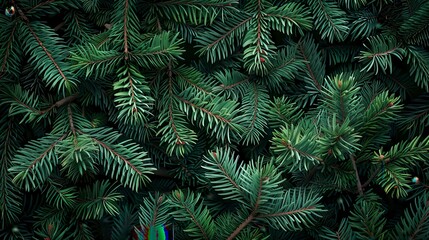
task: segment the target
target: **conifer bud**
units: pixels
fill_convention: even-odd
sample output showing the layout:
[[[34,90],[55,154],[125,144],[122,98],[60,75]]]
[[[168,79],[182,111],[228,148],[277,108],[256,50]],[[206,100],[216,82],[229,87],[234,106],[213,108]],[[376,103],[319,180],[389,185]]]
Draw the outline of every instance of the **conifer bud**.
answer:
[[[341,88],[343,83],[342,83],[341,79],[340,81],[339,79],[337,83],[339,88]]]
[[[7,7],[5,10],[5,15],[9,17],[11,17],[15,14],[15,10],[14,6],[9,6],[11,7]]]
[[[48,229],[47,229],[49,234],[50,234],[53,228],[53,226],[54,225],[50,224],[48,225]]]
[[[393,102],[389,102],[388,105],[388,107],[392,107],[394,105]]]
[[[15,233],[19,233],[20,231],[18,227],[16,226],[15,225],[12,229],[12,232]]]
[[[213,158],[217,159],[217,155],[216,152],[212,152],[212,154]]]
[[[265,62],[265,59],[263,57],[260,57],[260,62],[263,62],[261,63]]]

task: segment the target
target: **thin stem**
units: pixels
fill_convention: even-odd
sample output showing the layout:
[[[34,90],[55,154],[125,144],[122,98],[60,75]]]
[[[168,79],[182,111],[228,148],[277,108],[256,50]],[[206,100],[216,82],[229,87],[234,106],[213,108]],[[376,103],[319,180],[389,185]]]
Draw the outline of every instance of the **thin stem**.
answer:
[[[363,184],[362,183],[362,188],[364,188],[370,184],[370,183],[379,172],[381,170],[381,166],[379,166],[378,169],[375,170],[371,175],[367,181]]]
[[[43,114],[50,111],[51,110],[55,107],[59,107],[63,105],[71,102],[77,99],[77,94],[75,94],[64,98],[56,102],[48,108],[44,110],[40,111],[40,114]]]
[[[356,163],[355,157],[353,155],[349,156],[351,157],[351,162],[352,160],[353,167],[355,171],[357,182],[357,188],[360,196],[361,195],[362,197],[363,193],[362,186],[359,176],[357,168]]]

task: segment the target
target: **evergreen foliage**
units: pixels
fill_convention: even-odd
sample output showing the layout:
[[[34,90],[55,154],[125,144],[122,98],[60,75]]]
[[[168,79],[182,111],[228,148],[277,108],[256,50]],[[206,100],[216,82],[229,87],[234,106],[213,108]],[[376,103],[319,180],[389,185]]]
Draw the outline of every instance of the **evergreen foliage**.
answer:
[[[149,230],[164,227],[177,239],[426,239],[429,235],[429,135],[426,129],[429,124],[429,0],[288,0],[16,0],[1,2],[0,37],[0,239],[141,239]],[[3,15],[4,8],[15,7],[14,16]]]

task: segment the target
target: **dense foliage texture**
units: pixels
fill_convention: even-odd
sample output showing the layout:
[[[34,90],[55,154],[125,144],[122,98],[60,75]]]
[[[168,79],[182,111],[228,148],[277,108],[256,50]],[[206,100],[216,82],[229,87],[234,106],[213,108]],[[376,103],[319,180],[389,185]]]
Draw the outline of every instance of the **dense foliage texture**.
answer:
[[[176,239],[426,239],[429,235],[429,137],[426,128],[429,124],[429,2],[424,0],[55,0],[17,0],[1,2],[2,11],[13,4],[16,10],[13,16],[0,15],[0,239],[111,239],[115,240],[138,239],[148,229],[165,225]]]

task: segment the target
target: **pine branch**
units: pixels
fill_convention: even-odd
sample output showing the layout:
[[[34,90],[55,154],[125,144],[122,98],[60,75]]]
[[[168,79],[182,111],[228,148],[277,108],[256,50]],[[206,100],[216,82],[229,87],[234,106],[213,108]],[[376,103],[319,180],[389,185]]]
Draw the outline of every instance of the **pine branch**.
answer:
[[[322,82],[324,76],[321,75],[323,74],[317,74],[319,75],[317,79],[316,77],[316,74],[311,64],[320,64],[316,62],[317,60],[311,61],[309,58],[309,56],[314,58],[315,56],[309,55],[308,57],[306,50],[308,51],[308,50],[304,48],[304,42],[298,44],[298,48],[305,62],[306,68],[307,68],[307,72],[310,78],[313,82],[314,86],[320,91],[322,87],[321,86],[320,82]],[[312,53],[316,51],[316,47],[314,47],[313,52],[310,53]],[[311,44],[314,45],[314,44],[315,43]]]
[[[171,63],[169,63],[167,72],[168,76],[168,92],[170,96],[169,100],[168,107],[169,118],[170,124],[176,137],[176,143],[180,145],[183,143],[177,130],[176,126],[174,122],[173,113],[173,96],[174,96],[172,83],[173,79],[173,75]]]
[[[322,39],[328,39],[331,44],[335,40],[344,41],[348,34],[349,28],[347,25],[347,20],[346,13],[338,6],[336,1],[322,0],[308,0],[310,8],[314,13],[313,19],[317,19],[315,22],[315,27],[321,34]]]
[[[249,223],[253,221],[257,213],[259,206],[262,193],[262,190],[263,182],[267,180],[266,178],[260,178],[259,181],[259,187],[257,193],[257,198],[254,205],[252,212],[249,215],[231,234],[227,239],[228,240],[233,240]]]
[[[25,146],[19,150],[15,157],[9,170],[14,175],[13,182],[15,183],[20,187],[28,191],[32,189],[42,188],[46,180],[51,174],[58,161],[57,157],[54,151],[55,147],[67,136],[67,132],[61,136],[55,135],[50,135],[31,141]]]
[[[134,165],[127,159],[123,156],[110,147],[105,143],[95,138],[92,138],[93,140],[99,144],[105,149],[108,151],[113,155],[117,157],[121,160],[127,165],[133,169],[138,175],[142,175],[142,172]]]
[[[48,0],[43,2],[42,2],[38,4],[27,10],[23,10],[27,13],[30,13],[36,9],[44,6],[54,2],[58,0]]]
[[[16,22],[13,27],[11,31],[8,33],[10,34],[8,40],[7,38],[7,42],[6,47],[1,46],[3,51],[4,47],[6,50],[3,54],[2,59],[3,57],[3,60],[1,66],[0,73],[6,73],[7,61],[8,63],[9,58],[12,48],[13,40],[15,32],[17,31],[18,23]]]
[[[219,120],[224,123],[229,124],[231,123],[231,120],[229,119],[227,119],[219,115],[214,113],[207,109],[203,107],[201,107],[183,98],[176,95],[175,97],[181,101],[182,102],[191,107],[195,109],[198,109],[205,113],[206,113],[211,116]]]
[[[185,195],[181,190],[177,190],[172,192],[171,196],[171,200],[172,206],[177,208],[177,210],[171,213],[177,221],[181,221],[190,222],[190,223],[185,230],[191,238],[200,238],[208,240],[212,239],[214,234],[215,228],[213,220],[209,210],[204,206],[202,204],[199,200],[201,196],[200,193],[196,194],[189,192]]]
[[[59,66],[58,64],[54,59],[52,55],[45,46],[44,46],[42,41],[41,40],[31,27],[29,23],[27,21],[26,24],[28,27],[31,33],[38,43],[43,50],[51,61],[59,73],[62,78],[65,82],[66,86],[67,85],[69,84],[69,80],[65,75],[63,71]]]
[[[6,223],[11,223],[18,220],[18,215],[21,211],[22,203],[21,193],[16,189],[8,172],[8,170],[11,165],[11,161],[18,147],[22,140],[23,130],[20,126],[15,125],[13,118],[2,118],[0,121],[0,158],[1,162],[0,171],[1,176],[3,176],[0,180],[0,213],[1,225],[4,230]]]

